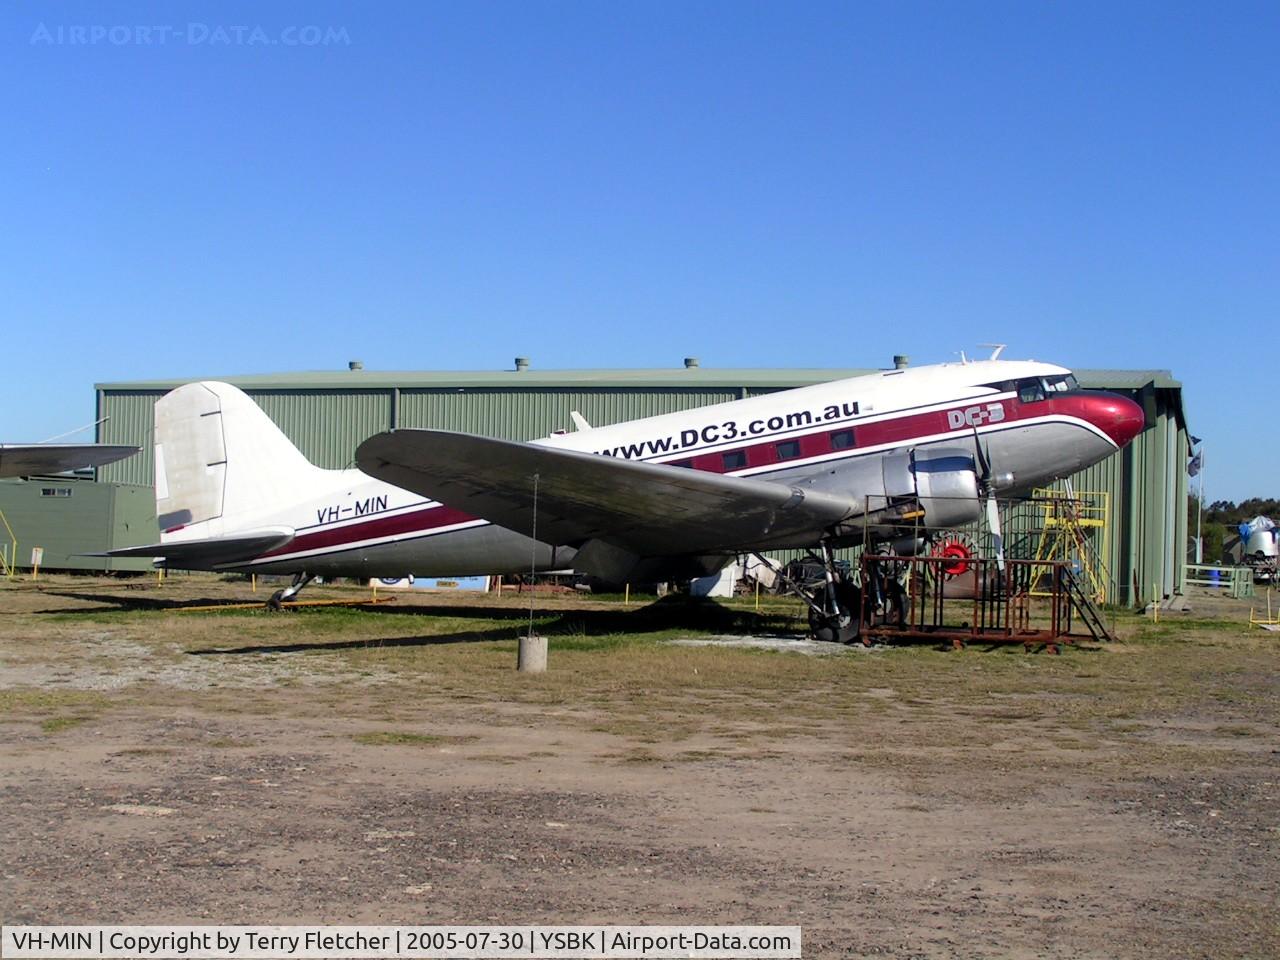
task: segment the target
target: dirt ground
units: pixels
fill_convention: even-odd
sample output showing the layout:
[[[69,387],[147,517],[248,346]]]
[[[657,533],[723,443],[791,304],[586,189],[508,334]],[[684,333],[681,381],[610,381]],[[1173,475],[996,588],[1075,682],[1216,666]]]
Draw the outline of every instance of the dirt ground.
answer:
[[[794,630],[796,609],[773,602],[758,617],[747,602],[724,607],[540,597],[534,619],[552,643],[546,676],[515,674],[515,638],[529,620],[528,597],[411,596],[373,608],[310,607],[281,614],[180,608],[252,597],[248,585],[209,577],[166,581],[46,577],[0,585],[0,919],[5,923],[799,923],[807,957],[1280,957],[1280,708],[1279,637],[1247,626],[1247,610],[1226,605],[1152,621],[1121,614],[1119,643],[1038,655],[1001,648],[947,652],[928,646],[809,654],[668,640]],[[307,599],[353,597],[355,589],[316,588]]]

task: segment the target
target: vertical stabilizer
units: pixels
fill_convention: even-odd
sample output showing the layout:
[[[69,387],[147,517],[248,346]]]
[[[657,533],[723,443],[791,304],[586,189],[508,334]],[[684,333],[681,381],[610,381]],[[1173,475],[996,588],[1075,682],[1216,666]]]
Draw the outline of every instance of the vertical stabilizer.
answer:
[[[211,522],[210,534],[224,534],[251,524],[296,502],[301,493],[315,487],[329,473],[311,464],[248,395],[226,383],[207,381],[181,386],[160,399],[155,406],[155,481],[158,523],[164,532]]]

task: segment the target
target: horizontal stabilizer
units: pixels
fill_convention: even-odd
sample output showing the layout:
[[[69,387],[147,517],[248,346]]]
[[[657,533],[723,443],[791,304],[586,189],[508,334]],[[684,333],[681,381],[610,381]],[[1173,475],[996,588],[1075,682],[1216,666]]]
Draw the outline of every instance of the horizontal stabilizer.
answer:
[[[252,559],[285,545],[294,539],[294,529],[287,527],[272,527],[224,537],[189,540],[177,540],[142,546],[116,549],[92,556],[163,558],[170,566],[188,564],[194,568],[206,569]]]
[[[364,441],[356,451],[358,466],[365,473],[548,543],[572,545],[598,539],[643,557],[729,552],[759,546],[814,541],[822,531],[859,511],[850,498],[758,479],[746,478],[446,431],[405,429],[379,434]],[[533,476],[538,476],[535,517]]]
[[[137,452],[138,447],[122,445],[87,444],[0,444],[0,477],[15,477],[54,474],[77,469],[101,466],[127,457]]]

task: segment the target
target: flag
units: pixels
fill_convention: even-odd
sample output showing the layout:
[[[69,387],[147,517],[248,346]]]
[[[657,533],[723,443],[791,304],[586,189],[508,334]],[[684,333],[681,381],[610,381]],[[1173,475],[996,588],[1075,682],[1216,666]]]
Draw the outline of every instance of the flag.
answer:
[[[1190,461],[1187,467],[1188,476],[1195,477],[1200,473],[1203,463],[1202,456],[1202,452],[1195,455]]]

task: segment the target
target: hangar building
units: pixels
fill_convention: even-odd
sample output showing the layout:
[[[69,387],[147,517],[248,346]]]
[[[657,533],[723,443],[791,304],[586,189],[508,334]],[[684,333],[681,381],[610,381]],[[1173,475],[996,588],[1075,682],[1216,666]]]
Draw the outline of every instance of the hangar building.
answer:
[[[530,439],[571,427],[570,411],[576,410],[596,426],[874,372],[869,369],[711,369],[690,358],[679,369],[538,371],[519,358],[515,370],[494,372],[373,372],[354,361],[346,371],[251,375],[222,378],[246,391],[313,462],[328,469],[351,465],[354,448],[369,435],[392,428],[425,427],[456,430],[512,439]],[[1180,383],[1163,370],[1075,370],[1082,386],[1112,390],[1134,397],[1147,411],[1147,428],[1126,449],[1072,479],[1076,490],[1107,491],[1111,509],[1107,567],[1113,584],[1107,595],[1125,604],[1148,600],[1157,583],[1163,596],[1183,590],[1187,538],[1187,433]],[[99,428],[98,442],[140,444],[143,453],[99,469],[98,480],[116,484],[149,485],[153,482],[151,443],[153,404],[182,380],[152,380],[97,384],[97,417],[109,417]],[[138,524],[130,523],[126,541],[118,535],[114,547],[154,541],[154,527],[142,539],[134,536]]]

